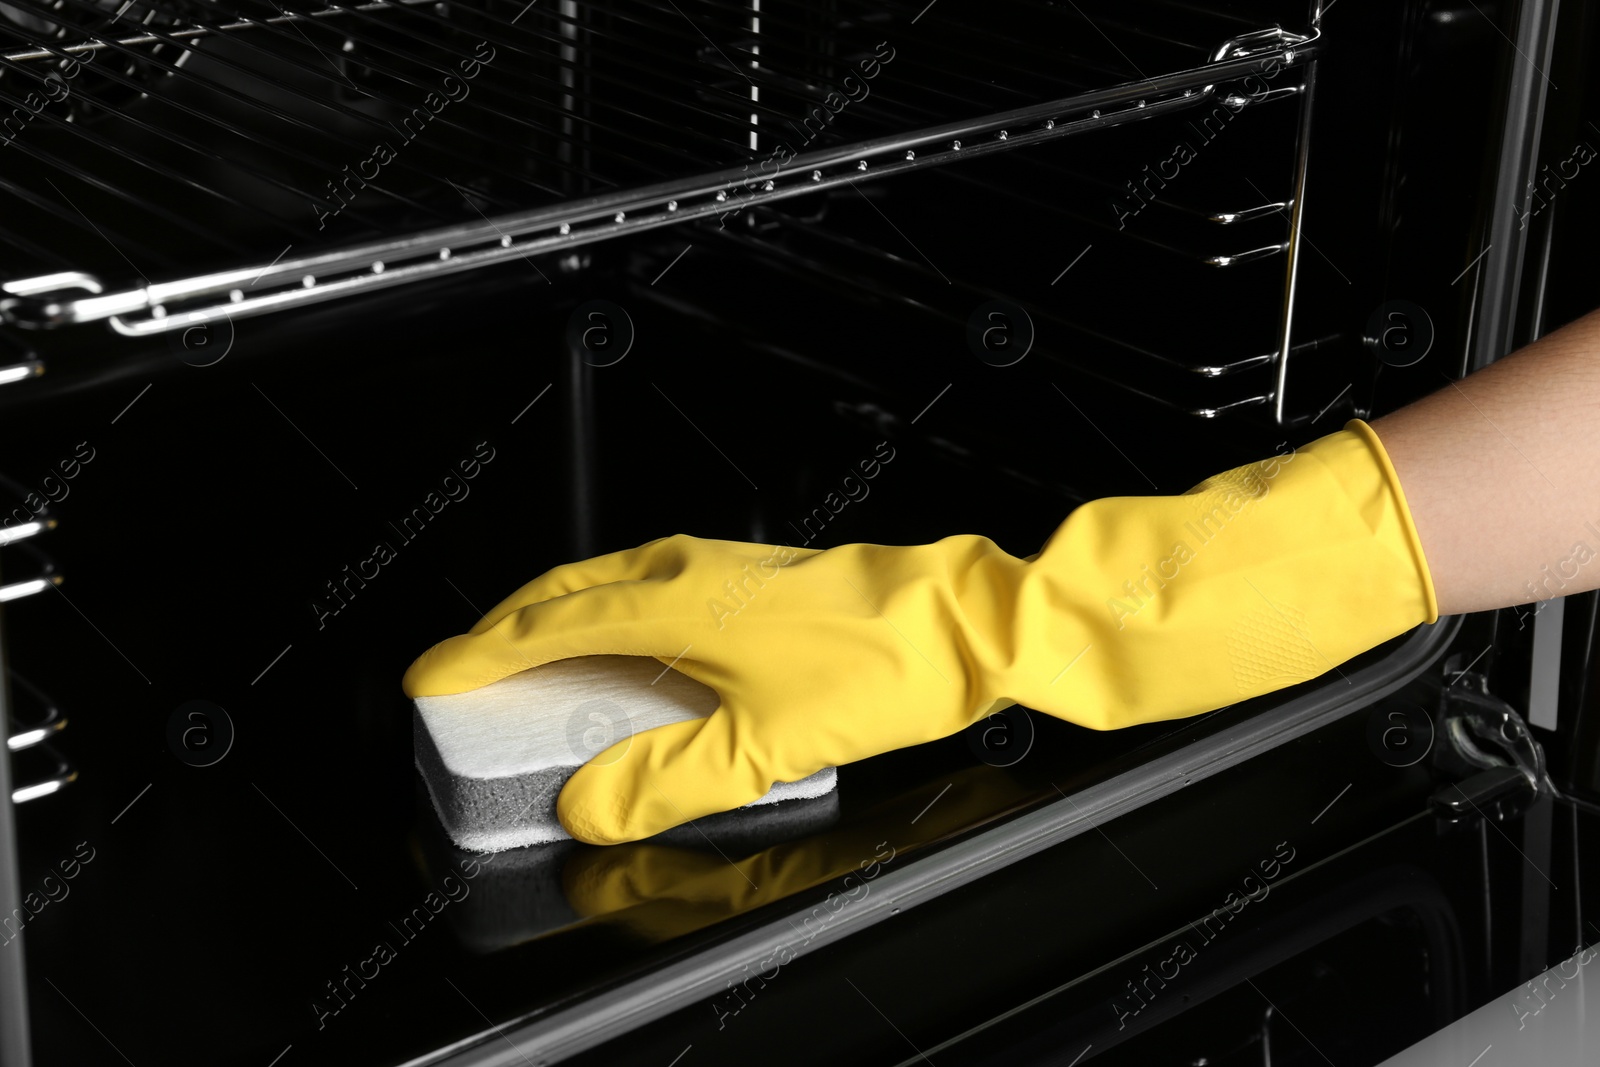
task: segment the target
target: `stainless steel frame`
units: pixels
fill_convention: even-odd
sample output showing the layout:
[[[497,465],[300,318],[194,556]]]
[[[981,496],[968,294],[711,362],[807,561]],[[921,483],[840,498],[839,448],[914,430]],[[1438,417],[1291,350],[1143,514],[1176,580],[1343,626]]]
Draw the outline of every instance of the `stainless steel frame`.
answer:
[[[1194,107],[1212,98],[1223,83],[1246,75],[1275,60],[1285,66],[1306,64],[1316,52],[1318,34],[1302,35],[1274,27],[1227,40],[1204,66],[1043,103],[796,156],[769,176],[746,166],[609,193],[318,254],[137,287],[114,288],[87,272],[60,272],[0,284],[0,322],[43,329],[106,319],[123,336],[146,336],[323,302],[588,244],[626,234],[711,216],[857,181],[880,178]],[[1281,250],[1277,245],[1245,256]]]

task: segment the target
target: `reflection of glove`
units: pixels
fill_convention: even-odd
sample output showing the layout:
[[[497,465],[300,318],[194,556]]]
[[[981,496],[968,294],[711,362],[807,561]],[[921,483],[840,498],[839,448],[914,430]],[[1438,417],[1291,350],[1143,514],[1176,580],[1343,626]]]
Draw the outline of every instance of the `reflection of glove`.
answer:
[[[872,881],[886,869],[898,869],[917,848],[1038,799],[1039,793],[997,767],[981,765],[963,769],[873,807],[847,823],[799,840],[780,843],[734,861],[723,853],[647,842],[629,843],[610,848],[578,848],[566,857],[562,873],[563,890],[573,910],[585,917],[607,917],[654,944],[696,930],[841,875],[847,875],[807,919],[798,920],[798,935],[808,939],[846,904],[860,901],[873,891]]]
[[[796,843],[778,845],[736,862],[716,853],[647,842],[630,842],[608,849],[584,849],[569,856],[563,871],[563,889],[574,911],[585,917],[609,916],[652,943],[668,940],[785,896],[848,870],[854,860],[828,844],[826,835]],[[886,843],[878,855],[867,845],[860,862],[892,860],[895,849]],[[864,866],[863,871],[875,876],[878,869]]]
[[[458,694],[551,660],[601,653],[653,656],[716,690],[722,705],[709,718],[652,729],[620,742],[577,771],[560,794],[557,816],[574,837],[598,844],[634,840],[693,818],[749,803],[779,782],[954,733],[1011,701],[1096,729],[1189,716],[1303,681],[1421,622],[1438,618],[1431,579],[1395,475],[1373,430],[1356,420],[1302,449],[1211,477],[1181,496],[1107,497],[1076,508],[1031,562],[1009,555],[985,537],[957,536],[914,548],[853,544],[820,551],[675,537],[548,571],[493,608],[469,633],[438,644],[414,663],[403,680],[408,696]]]

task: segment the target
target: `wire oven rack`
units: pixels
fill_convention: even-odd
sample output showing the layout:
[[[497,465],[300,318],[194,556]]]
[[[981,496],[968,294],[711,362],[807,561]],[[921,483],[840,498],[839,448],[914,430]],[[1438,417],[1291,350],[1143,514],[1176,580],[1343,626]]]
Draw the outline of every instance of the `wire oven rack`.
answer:
[[[0,154],[0,244],[9,280],[0,284],[0,321],[39,329],[100,320],[129,337],[156,334],[321,302],[548,253],[651,228],[738,213],[751,205],[1033,144],[1206,104],[1270,61],[1290,68],[1314,55],[1317,35],[1198,14],[1174,2],[1165,36],[1096,8],[1029,0],[1003,33],[933,7],[839,1],[802,13],[762,10],[759,0],[602,0],[391,0],[307,7],[266,0],[8,0],[0,10]]]

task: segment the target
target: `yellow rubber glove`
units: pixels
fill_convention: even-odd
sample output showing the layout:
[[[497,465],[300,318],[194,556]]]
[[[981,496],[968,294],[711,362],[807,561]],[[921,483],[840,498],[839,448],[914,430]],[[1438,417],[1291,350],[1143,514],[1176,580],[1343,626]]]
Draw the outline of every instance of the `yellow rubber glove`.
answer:
[[[1211,477],[1181,496],[1106,497],[1077,507],[1033,559],[1018,559],[981,536],[962,535],[911,547],[852,544],[821,551],[672,536],[631,549],[555,568],[516,591],[471,628],[423,653],[402,681],[408,696],[457,694],[552,660],[591,654],[649,655],[716,690],[722,704],[711,716],[627,737],[577,770],[558,798],[557,817],[575,838],[596,844],[637,840],[695,818],[750,803],[777,783],[953,733],[1013,702],[1098,730],[1193,715],[1304,681],[1438,614],[1431,578],[1392,466],[1372,428],[1356,420],[1303,448]]]

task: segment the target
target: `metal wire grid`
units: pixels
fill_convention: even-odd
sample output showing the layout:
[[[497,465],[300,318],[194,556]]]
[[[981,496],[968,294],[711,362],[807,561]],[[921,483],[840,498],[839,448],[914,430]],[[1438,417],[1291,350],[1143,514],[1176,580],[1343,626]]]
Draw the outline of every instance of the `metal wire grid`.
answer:
[[[1215,363],[1180,359],[1031,303],[1031,315],[1040,332],[1054,341],[1033,346],[1039,355],[1149,403],[1208,420],[1241,409],[1265,407],[1273,400],[1272,383],[1263,377],[1279,362],[1278,352],[1267,350],[1265,337],[1257,349],[1244,348]],[[806,225],[803,246],[733,229],[706,232],[704,240],[738,256],[752,257],[804,284],[826,284],[845,297],[873,303],[888,302],[914,315],[938,317],[957,329],[963,324],[958,309],[974,307],[985,300],[1011,299],[1010,295],[964,278],[944,278],[927,262],[896,254],[856,237],[847,229],[827,220]],[[692,294],[652,285],[635,287],[634,292],[643,299],[658,299],[682,315],[694,308]],[[1314,352],[1336,338],[1325,336],[1300,340],[1290,348],[1290,358]],[[738,328],[719,321],[716,328],[737,334]],[[757,334],[746,333],[742,343],[757,344]],[[696,308],[697,318],[716,318]],[[768,349],[775,344],[768,338],[759,342]]]
[[[1286,79],[1250,98],[1251,116],[1267,104],[1274,121],[1234,144],[1256,161],[1262,186],[1238,200],[1244,181],[1203,192],[1190,185],[1188,201],[1164,194],[1157,207],[1169,216],[1145,228],[1118,229],[1105,209],[1109,199],[1129,195],[1111,176],[1134,172],[1129,160],[1144,159],[1142,144],[1166,143],[1158,131],[1117,151],[1103,143],[1090,159],[1069,145],[1016,154],[986,165],[940,169],[920,196],[922,205],[965,202],[967,214],[1004,226],[1023,218],[1040,241],[1053,243],[1062,224],[1100,245],[1097,229],[1135,257],[1150,290],[1204,300],[1203,291],[1228,302],[1237,323],[1211,346],[1174,345],[1122,321],[1115,293],[1100,293],[1108,302],[1070,311],[1021,296],[1032,281],[1005,273],[1006,257],[988,264],[982,281],[950,271],[950,276],[919,246],[886,248],[824,204],[808,205],[805,214],[757,212],[761,217],[791,222],[707,230],[693,237],[749,263],[758,261],[803,285],[822,285],[839,298],[866,306],[895,305],[914,315],[938,318],[959,331],[965,310],[987,301],[1025,302],[1042,338],[1032,349],[1091,378],[1158,406],[1208,419],[1273,403],[1275,366],[1338,341],[1337,335],[1301,336],[1280,359],[1277,318],[1285,313],[1270,279],[1282,276],[1292,195],[1284,188],[1296,157],[1297,108],[1287,107],[1304,89],[1298,79]],[[680,315],[694,309],[692,288],[670,296],[654,281],[634,291],[644,299],[659,299]],[[748,317],[741,329],[701,311],[707,325],[754,346],[760,331]],[[1076,255],[1063,243],[1062,255],[1070,270],[1093,246]],[[846,192],[838,207],[860,206],[860,200]],[[1243,265],[1259,262],[1263,267],[1242,272]]]
[[[1046,0],[1028,0],[1009,10],[1004,28],[939,11],[838,0],[802,10],[762,11],[757,0],[537,4],[514,0],[384,0],[352,6],[289,9],[275,0],[124,0],[7,0],[0,13],[0,151],[13,153],[0,170],[0,250],[8,277],[7,317],[29,325],[110,317],[123,333],[155,332],[182,324],[166,312],[187,297],[226,294],[225,314],[251,313],[371,286],[396,259],[417,276],[539,250],[512,241],[557,208],[602,209],[620,229],[628,212],[609,210],[621,193],[683,183],[766,158],[780,143],[804,147],[807,158],[841,145],[884,152],[871,141],[1095,94],[1151,70],[1191,71],[1188,79],[1161,74],[1106,100],[1170,107],[1196,95],[1194,74],[1238,23],[1216,17],[1200,25],[1177,4],[1161,33],[1077,4],[1075,45],[1064,34],[1066,14]],[[450,239],[492,243],[451,264]],[[1291,48],[1299,39],[1280,35],[1234,56]],[[600,239],[611,230],[575,235],[564,221],[547,237]],[[163,275],[191,282],[199,272],[207,285],[152,283]],[[57,295],[75,289],[89,296],[63,303]],[[362,277],[329,280],[354,268]]]

